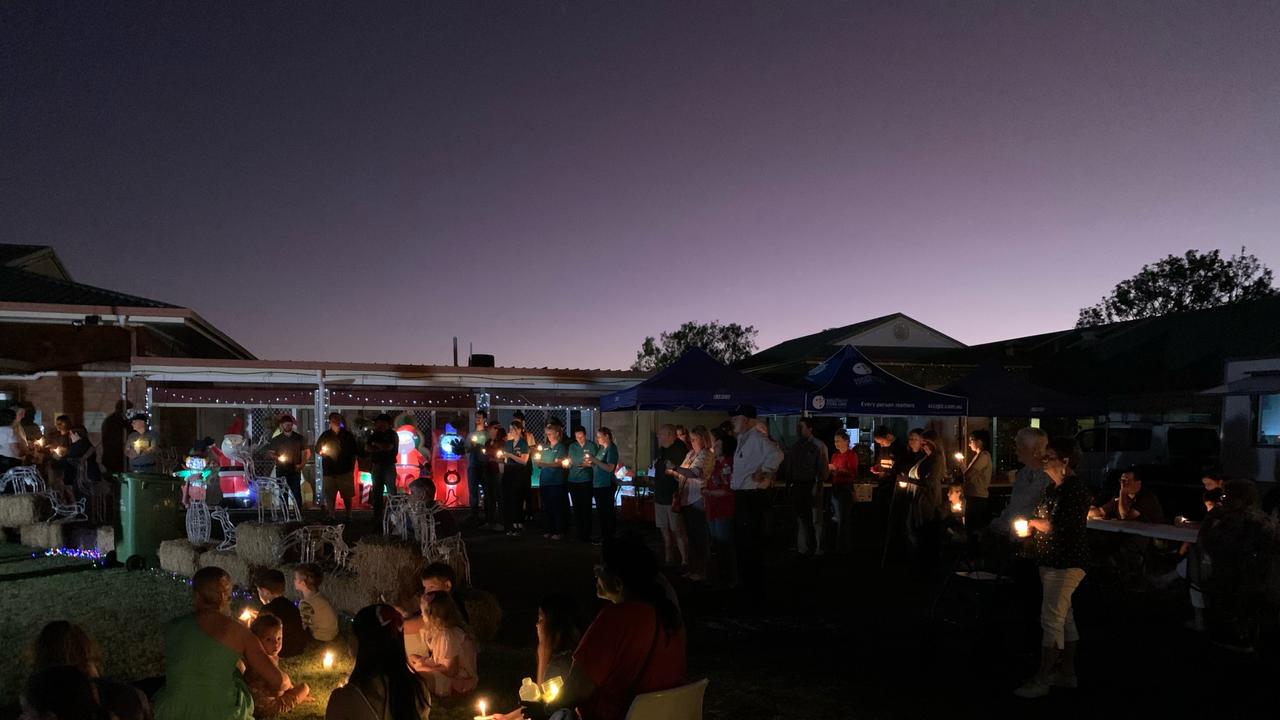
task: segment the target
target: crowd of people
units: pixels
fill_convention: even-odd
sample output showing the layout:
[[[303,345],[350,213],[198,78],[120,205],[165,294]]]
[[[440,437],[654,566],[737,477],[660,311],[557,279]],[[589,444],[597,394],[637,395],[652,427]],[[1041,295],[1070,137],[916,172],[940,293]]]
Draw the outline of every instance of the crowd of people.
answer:
[[[23,717],[29,720],[244,720],[275,717],[314,699],[307,683],[296,683],[280,668],[279,659],[321,650],[339,637],[320,616],[333,611],[319,599],[319,569],[299,565],[294,583],[305,596],[296,607],[283,597],[284,579],[279,571],[264,572],[257,581],[262,606],[246,624],[232,615],[232,580],[222,568],[204,567],[192,577],[192,611],[171,621],[164,630],[164,673],[159,690],[150,698],[135,686],[100,677],[101,651],[83,627],[67,621],[50,622],[30,645],[30,672],[22,695]],[[670,584],[663,579],[652,553],[638,537],[626,536],[605,541],[595,573],[596,595],[605,603],[588,623],[582,609],[570,596],[550,595],[540,601],[535,629],[537,648],[529,667],[538,684],[554,683],[555,690],[497,717],[515,720],[530,712],[543,718],[565,713],[587,720],[622,719],[636,695],[679,687],[686,680],[686,638],[678,601]],[[345,682],[328,696],[323,713],[328,720],[424,720],[438,701],[472,694],[479,682],[477,644],[465,614],[465,603],[449,565],[431,564],[423,570],[415,610],[379,603],[363,608],[354,616],[348,639],[354,663]]]

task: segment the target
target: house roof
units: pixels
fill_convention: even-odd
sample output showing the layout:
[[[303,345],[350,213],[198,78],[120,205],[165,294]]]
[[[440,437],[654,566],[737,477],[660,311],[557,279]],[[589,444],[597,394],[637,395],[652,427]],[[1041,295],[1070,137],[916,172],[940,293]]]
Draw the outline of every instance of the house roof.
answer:
[[[782,342],[765,349],[738,363],[736,368],[748,372],[772,365],[788,363],[811,358],[825,358],[833,354],[838,341],[880,325],[905,316],[899,312],[840,327],[828,329]]]
[[[8,266],[35,254],[45,251],[52,251],[48,246],[24,244],[14,244],[0,243],[0,265]]]
[[[64,280],[7,266],[0,267],[0,302],[9,302],[60,305],[76,305],[151,308],[177,308],[178,306],[68,280]]]

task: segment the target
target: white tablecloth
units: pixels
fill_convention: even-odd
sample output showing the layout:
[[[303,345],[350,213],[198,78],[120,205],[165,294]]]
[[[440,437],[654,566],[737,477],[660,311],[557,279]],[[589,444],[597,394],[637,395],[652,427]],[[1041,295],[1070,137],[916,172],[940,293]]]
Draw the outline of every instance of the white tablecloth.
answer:
[[[1179,542],[1195,543],[1198,535],[1198,528],[1177,526],[1169,524],[1149,523],[1108,519],[1089,519],[1087,523],[1089,529],[1103,531],[1137,535]]]

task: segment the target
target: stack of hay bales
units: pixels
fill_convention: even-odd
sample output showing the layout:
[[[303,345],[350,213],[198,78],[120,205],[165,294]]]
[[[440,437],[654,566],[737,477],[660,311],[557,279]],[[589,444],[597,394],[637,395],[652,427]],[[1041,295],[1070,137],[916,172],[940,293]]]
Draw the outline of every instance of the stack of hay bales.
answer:
[[[161,568],[168,572],[188,577],[192,577],[201,566],[198,561],[205,548],[193,545],[187,539],[163,540],[159,549],[159,560]]]
[[[210,550],[200,555],[198,559],[199,568],[212,567],[220,567],[228,573],[234,585],[242,587],[251,587],[252,580],[250,566],[233,550]]]
[[[35,548],[58,548],[67,546],[68,531],[70,523],[66,521],[56,521],[52,522],[37,522],[21,526],[20,533],[20,540],[23,545]]]
[[[359,578],[361,583],[373,596],[393,605],[399,606],[421,590],[419,574],[423,561],[419,545],[402,540],[395,536],[377,536],[365,537],[355,548],[350,565]]]
[[[287,526],[279,523],[265,523],[253,521],[240,523],[236,527],[236,553],[252,568],[273,568],[280,562],[277,553],[281,543],[288,530]]]
[[[0,495],[0,528],[12,528],[16,529],[41,522],[50,512],[50,507],[48,499],[42,495],[30,494]]]

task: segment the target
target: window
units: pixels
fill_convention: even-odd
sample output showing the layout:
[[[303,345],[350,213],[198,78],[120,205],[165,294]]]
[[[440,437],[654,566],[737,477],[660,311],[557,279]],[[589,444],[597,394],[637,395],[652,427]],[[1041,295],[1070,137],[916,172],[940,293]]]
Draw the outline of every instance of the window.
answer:
[[[1274,446],[1280,445],[1280,394],[1259,395],[1256,399],[1255,420],[1255,444],[1259,445]]]

